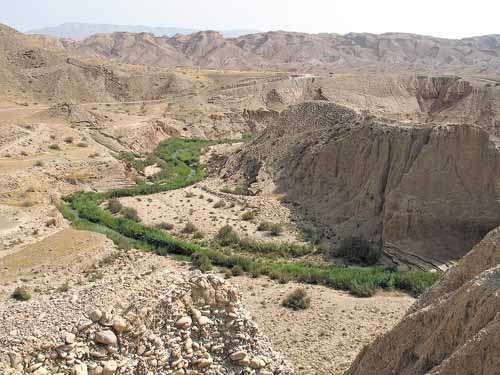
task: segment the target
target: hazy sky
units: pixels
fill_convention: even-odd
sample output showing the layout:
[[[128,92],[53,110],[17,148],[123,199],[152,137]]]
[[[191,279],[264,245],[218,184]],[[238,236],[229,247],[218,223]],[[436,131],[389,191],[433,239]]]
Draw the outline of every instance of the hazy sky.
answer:
[[[500,33],[500,0],[311,0],[132,0],[0,0],[0,22],[5,23],[22,31],[30,29],[56,25],[66,22],[81,22],[182,27],[200,29],[214,29],[223,30],[232,29],[285,30],[311,32],[366,32],[379,33],[393,31],[408,32],[447,37],[463,37],[488,34]]]

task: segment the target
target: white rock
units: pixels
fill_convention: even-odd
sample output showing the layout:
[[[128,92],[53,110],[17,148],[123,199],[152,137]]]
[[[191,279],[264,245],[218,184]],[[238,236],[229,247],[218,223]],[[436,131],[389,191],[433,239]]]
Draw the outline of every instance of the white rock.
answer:
[[[117,363],[114,361],[107,361],[102,363],[103,371],[102,370],[102,375],[114,375],[118,367]]]
[[[209,318],[205,316],[201,316],[198,320],[198,324],[201,326],[202,326],[212,323],[212,322]]]
[[[109,345],[116,346],[117,344],[117,338],[113,331],[107,330],[105,331],[100,331],[95,334],[95,341],[98,343],[105,345]]]
[[[89,313],[89,318],[94,322],[98,322],[102,317],[102,311],[98,309],[95,309]]]
[[[247,355],[245,351],[238,351],[231,354],[230,355],[230,359],[233,361],[239,361],[245,358]]]
[[[184,316],[177,320],[176,324],[174,325],[178,328],[185,329],[190,327],[192,323],[192,320],[190,316]]]
[[[115,316],[113,320],[113,328],[114,328],[116,332],[121,333],[125,332],[127,329],[127,321],[123,318],[119,316]]]
[[[63,335],[63,338],[66,344],[73,344],[75,342],[76,336],[72,333],[71,333],[68,332]]]
[[[88,375],[88,372],[87,365],[83,363],[79,364],[78,364],[73,367],[73,375]]]
[[[43,366],[37,369],[37,370],[33,372],[33,375],[47,375],[49,374],[48,370],[44,367]]]

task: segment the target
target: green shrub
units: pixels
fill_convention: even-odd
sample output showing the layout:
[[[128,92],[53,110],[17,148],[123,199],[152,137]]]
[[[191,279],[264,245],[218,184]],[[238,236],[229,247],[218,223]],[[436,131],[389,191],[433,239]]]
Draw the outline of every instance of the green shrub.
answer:
[[[23,287],[17,287],[12,294],[12,298],[13,298],[19,301],[27,301],[31,299],[31,294],[27,288]]]
[[[117,199],[110,199],[108,203],[108,209],[111,213],[116,214],[118,213],[124,208],[120,201]]]
[[[382,255],[382,252],[380,248],[375,246],[369,242],[361,238],[353,237],[346,239],[342,240],[338,248],[334,253],[334,255],[343,258],[350,262],[357,264],[364,265],[368,266],[376,264],[380,259]]]
[[[311,298],[307,294],[306,290],[302,288],[297,288],[285,297],[282,303],[282,306],[295,310],[301,310],[308,309],[310,306]]]
[[[238,235],[231,226],[227,225],[221,228],[220,228],[215,237],[215,241],[219,243],[220,245],[224,246],[228,246],[233,244],[237,244],[240,240],[239,236]]]
[[[135,221],[139,222],[141,221],[140,217],[139,217],[136,209],[131,207],[124,207],[120,212],[124,218]]]
[[[375,288],[371,285],[368,283],[361,283],[356,280],[354,280],[350,285],[349,289],[351,294],[358,297],[370,297],[374,295],[375,293]]]
[[[311,253],[314,250],[311,248],[300,244],[288,242],[279,242],[259,241],[247,238],[242,238],[237,242],[238,248],[245,251],[255,253],[266,254],[284,257],[300,257]]]
[[[208,256],[204,254],[202,254],[194,253],[191,257],[191,258],[193,265],[204,273],[208,272],[208,271],[212,270],[212,264]]]
[[[258,225],[257,230],[259,231],[263,231],[268,232],[273,236],[278,236],[282,234],[283,230],[283,225],[278,223],[263,222]]]

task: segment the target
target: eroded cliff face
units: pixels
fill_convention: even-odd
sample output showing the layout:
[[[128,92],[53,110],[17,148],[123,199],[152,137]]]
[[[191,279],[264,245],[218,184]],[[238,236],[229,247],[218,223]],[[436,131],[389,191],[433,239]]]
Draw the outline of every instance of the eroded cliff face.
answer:
[[[498,374],[500,367],[499,345],[500,327],[500,227],[486,236],[457,266],[446,273],[441,281],[428,291],[414,306],[409,313],[394,329],[365,348],[345,375],[368,375],[391,374],[409,375],[422,374],[443,375],[447,374],[454,375],[477,374],[491,375]]]
[[[494,91],[497,89],[485,87],[484,83],[479,85],[455,76],[440,76],[434,77],[418,76],[409,84],[409,91],[415,95],[421,112],[427,115],[429,120],[434,121],[449,121],[475,124],[482,127],[492,134],[496,134],[495,123],[495,119],[496,113],[494,108],[495,98]]]
[[[325,238],[334,244],[347,237],[358,236],[383,245],[388,255],[406,263],[422,268],[431,268],[462,256],[489,231],[500,224],[500,207],[498,185],[500,181],[500,153],[489,141],[488,133],[478,127],[461,125],[431,125],[384,123],[360,115],[350,109],[326,102],[311,102],[289,108],[277,120],[252,143],[228,159],[222,171],[223,177],[245,180],[257,190],[266,191],[268,185],[275,185],[275,191],[284,194],[287,200],[294,202],[298,215],[314,221],[323,231]]]

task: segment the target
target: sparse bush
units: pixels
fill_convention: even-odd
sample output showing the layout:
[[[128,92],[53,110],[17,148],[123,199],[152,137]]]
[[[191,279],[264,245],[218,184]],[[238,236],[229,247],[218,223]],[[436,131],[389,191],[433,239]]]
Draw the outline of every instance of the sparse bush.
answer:
[[[12,298],[13,298],[19,301],[27,301],[31,299],[31,294],[27,288],[23,287],[17,287],[12,294]]]
[[[233,276],[239,276],[243,274],[244,272],[244,271],[241,266],[237,265],[231,268],[231,272]]]
[[[198,229],[192,222],[188,222],[182,230],[182,233],[189,234],[193,234],[198,231]]]
[[[119,200],[115,198],[116,199],[110,199],[108,203],[108,209],[111,213],[116,214],[120,212],[123,208],[123,206]]]
[[[34,165],[36,167],[43,167],[44,165],[43,161],[39,160],[35,162]]]
[[[93,154],[89,155],[89,158],[95,158],[100,156],[101,155],[97,152],[95,153],[91,153]]]
[[[224,272],[224,277],[225,279],[229,279],[233,277],[233,275],[230,269],[225,269]]]
[[[246,211],[242,216],[242,220],[246,221],[250,221],[256,218],[256,212],[254,211]]]
[[[84,148],[88,147],[88,144],[84,142],[80,142],[76,145],[79,147]]]
[[[224,208],[226,205],[225,201],[221,200],[219,200],[219,201],[215,203],[213,207],[217,209],[220,208]]]
[[[305,289],[301,288],[297,288],[285,297],[282,303],[282,306],[295,310],[301,310],[308,309],[310,306],[311,299],[308,295]]]
[[[259,231],[263,231],[268,232],[272,235],[274,236],[278,236],[282,234],[283,230],[283,225],[278,223],[263,222],[258,225],[257,230]]]
[[[204,236],[203,232],[202,232],[198,230],[199,231],[196,231],[193,235],[193,239],[203,239],[204,237]]]
[[[67,281],[59,287],[57,289],[58,292],[66,292],[70,290],[70,286],[68,281]]]
[[[218,233],[216,234],[215,239],[220,245],[225,246],[238,243],[240,239],[238,235],[231,226],[227,225],[219,229]]]
[[[72,144],[74,141],[73,137],[66,137],[65,139],[64,137],[64,142],[68,144]]]
[[[191,257],[192,262],[194,266],[200,270],[205,273],[211,270],[212,268],[212,264],[208,256],[203,254],[194,253]]]
[[[343,258],[350,262],[362,265],[370,266],[376,264],[382,256],[382,252],[380,248],[375,246],[369,242],[361,238],[356,237],[352,237],[347,239],[342,240],[338,248],[333,255]]]
[[[52,144],[48,146],[49,149],[54,150],[61,150],[60,146],[56,144]]]
[[[133,221],[139,222],[141,221],[140,217],[139,217],[136,209],[131,207],[125,207],[120,211],[123,217],[124,217],[130,220],[135,220]]]
[[[320,231],[314,226],[310,224],[305,224],[300,227],[304,241],[309,242],[314,245],[318,244],[321,238]]]
[[[170,223],[164,222],[157,224],[158,229],[159,228],[165,230],[172,230],[174,229],[174,225]]]

